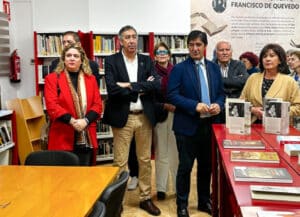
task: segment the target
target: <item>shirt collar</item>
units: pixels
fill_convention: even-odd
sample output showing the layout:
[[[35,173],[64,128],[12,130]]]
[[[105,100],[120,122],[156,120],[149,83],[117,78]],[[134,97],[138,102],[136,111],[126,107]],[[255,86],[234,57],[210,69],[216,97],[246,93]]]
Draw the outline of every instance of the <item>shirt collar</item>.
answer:
[[[123,59],[124,57],[125,62],[130,63],[135,62],[137,59],[137,53],[136,53],[133,61],[129,61],[127,57],[126,56],[122,50]]]
[[[198,60],[194,60],[195,64],[198,65],[198,64],[205,65],[205,58],[203,57],[202,59]]]

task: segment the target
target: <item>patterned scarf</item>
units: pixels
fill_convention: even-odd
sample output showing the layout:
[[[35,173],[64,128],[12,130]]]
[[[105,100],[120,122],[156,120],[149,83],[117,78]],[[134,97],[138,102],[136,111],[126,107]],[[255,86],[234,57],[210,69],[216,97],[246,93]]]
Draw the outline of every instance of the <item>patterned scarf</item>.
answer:
[[[68,85],[71,92],[72,97],[77,117],[81,119],[82,117],[83,119],[86,112],[87,103],[86,94],[86,88],[85,84],[84,75],[82,71],[79,71],[78,77],[77,80],[77,92],[75,89],[70,78],[69,72],[66,72],[66,76]],[[76,145],[92,147],[90,141],[90,136],[87,130],[86,129],[80,132],[76,132],[75,137],[76,135]]]

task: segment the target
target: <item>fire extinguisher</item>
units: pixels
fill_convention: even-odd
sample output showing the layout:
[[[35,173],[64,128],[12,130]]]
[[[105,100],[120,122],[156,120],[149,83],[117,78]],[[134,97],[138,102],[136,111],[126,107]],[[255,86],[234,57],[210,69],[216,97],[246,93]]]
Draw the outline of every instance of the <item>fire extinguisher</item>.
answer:
[[[21,81],[20,74],[20,58],[17,53],[17,50],[14,50],[11,56],[11,67],[10,78],[11,82],[19,82]]]

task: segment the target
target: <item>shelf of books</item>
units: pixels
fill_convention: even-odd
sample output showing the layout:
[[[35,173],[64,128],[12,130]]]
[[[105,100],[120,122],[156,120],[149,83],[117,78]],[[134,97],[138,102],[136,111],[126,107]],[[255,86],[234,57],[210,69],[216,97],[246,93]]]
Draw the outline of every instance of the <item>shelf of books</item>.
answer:
[[[277,207],[287,211],[299,208],[300,196],[300,176],[290,163],[283,156],[279,148],[275,149],[270,142],[274,142],[273,140],[269,140],[262,136],[264,130],[260,127],[253,126],[250,134],[243,135],[229,133],[229,129],[224,124],[213,124],[213,148],[218,150],[213,152],[213,204],[214,216],[244,216],[240,209],[245,206]],[[276,138],[278,136],[272,135]]]
[[[52,61],[60,57],[63,47],[63,39],[62,32],[39,33],[35,31],[33,36],[34,42],[34,63],[35,67],[36,89],[36,95],[40,95],[43,96],[43,90],[44,80],[45,76],[50,73],[50,66]],[[90,32],[85,33],[78,31],[79,38],[82,45],[85,50],[88,57],[91,58],[92,56],[91,49],[92,49],[91,45]]]
[[[108,125],[103,123],[102,120],[101,120],[97,122],[97,131],[98,147],[98,151],[97,156],[96,158],[97,162],[114,160],[113,159],[113,135],[111,127]]]
[[[175,34],[171,35],[163,34],[155,34],[154,39],[154,45],[158,44],[159,42],[163,42],[167,44],[171,51],[172,56],[171,58],[171,62],[174,64],[179,63],[186,59],[188,55],[187,40],[187,35],[185,34]]]
[[[16,142],[15,127],[16,129],[15,123],[16,125],[15,115],[14,111],[10,110],[0,110],[0,165],[17,164],[18,162],[18,156]]]

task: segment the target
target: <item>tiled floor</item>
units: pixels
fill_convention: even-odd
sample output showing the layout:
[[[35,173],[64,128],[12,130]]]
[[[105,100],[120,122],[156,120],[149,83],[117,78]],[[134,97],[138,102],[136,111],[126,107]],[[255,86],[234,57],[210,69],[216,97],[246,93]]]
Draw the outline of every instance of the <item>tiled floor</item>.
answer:
[[[154,166],[154,162],[152,162],[152,190],[153,200],[156,205],[161,209],[161,213],[160,217],[177,217],[176,210],[176,202],[175,193],[169,192],[166,200],[162,201],[157,201],[156,197],[155,180],[154,173],[155,175]],[[127,191],[125,195],[124,208],[122,215],[122,217],[148,217],[153,216],[146,213],[146,212],[139,208],[139,192],[138,188],[133,191]],[[197,195],[195,181],[196,181],[195,172],[194,168],[191,179],[192,181],[190,198],[189,205],[189,211],[190,217],[208,217],[211,215],[204,213],[197,210]],[[172,183],[169,184],[172,185]]]

